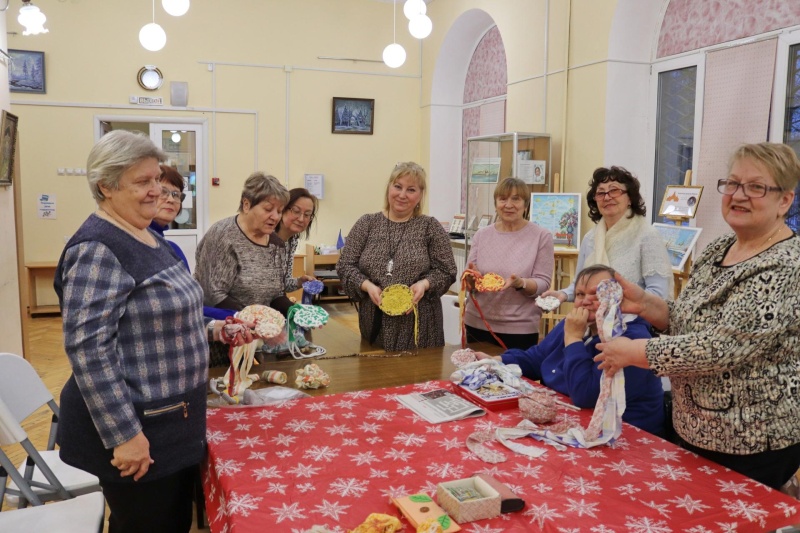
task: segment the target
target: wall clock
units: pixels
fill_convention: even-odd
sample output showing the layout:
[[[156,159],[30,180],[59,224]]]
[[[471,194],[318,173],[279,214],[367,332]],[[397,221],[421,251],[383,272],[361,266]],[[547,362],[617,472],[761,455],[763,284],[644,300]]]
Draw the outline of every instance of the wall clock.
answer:
[[[137,75],[137,80],[139,84],[143,89],[152,91],[157,89],[163,84],[163,76],[160,70],[155,65],[144,65],[139,71]]]

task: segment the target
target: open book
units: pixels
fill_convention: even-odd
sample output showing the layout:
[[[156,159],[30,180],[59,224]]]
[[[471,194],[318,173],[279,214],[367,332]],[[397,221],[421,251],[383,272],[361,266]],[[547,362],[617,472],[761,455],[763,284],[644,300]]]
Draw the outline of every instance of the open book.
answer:
[[[413,393],[397,396],[398,401],[431,423],[441,423],[471,417],[483,416],[487,413],[481,408],[469,401],[445,389],[437,389],[428,392],[420,393]]]

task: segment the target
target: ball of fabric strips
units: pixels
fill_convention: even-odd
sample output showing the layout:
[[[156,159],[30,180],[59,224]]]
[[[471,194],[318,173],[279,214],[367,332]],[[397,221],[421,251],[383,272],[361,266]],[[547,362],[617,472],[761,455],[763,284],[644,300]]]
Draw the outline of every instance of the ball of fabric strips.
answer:
[[[472,349],[468,348],[455,350],[451,355],[451,360],[454,365],[459,368],[465,365],[477,360],[475,353]]]
[[[489,272],[477,279],[475,284],[476,288],[479,292],[496,292],[502,290],[505,284],[505,281],[503,277],[495,273]]]
[[[323,387],[325,387],[330,384],[330,376],[315,364],[307,364],[304,368],[296,370],[296,378],[295,383],[298,388],[303,389],[317,389]]]
[[[413,306],[413,295],[411,290],[407,285],[399,284],[395,284],[387,287],[382,291],[382,302],[380,308],[385,314],[392,316],[397,316],[402,315],[409,311]]]
[[[557,412],[557,408],[553,397],[543,392],[533,392],[519,398],[519,407],[521,415],[526,419],[538,424],[543,424],[548,423],[555,419]]]
[[[292,321],[297,325],[306,329],[320,328],[326,324],[329,318],[328,312],[318,306],[312,305],[297,304],[298,308],[292,317]]]
[[[542,309],[547,312],[552,311],[558,308],[561,303],[559,299],[553,296],[541,297],[543,296],[538,296],[535,300],[536,305]]]
[[[303,283],[302,286],[304,292],[311,295],[315,295],[319,294],[323,291],[324,287],[324,282],[317,280],[310,280]]]
[[[244,321],[256,323],[255,331],[258,336],[265,339],[275,337],[282,333],[285,325],[285,319],[283,315],[277,311],[267,306],[257,304],[248,306],[244,308],[236,314],[236,317]]]

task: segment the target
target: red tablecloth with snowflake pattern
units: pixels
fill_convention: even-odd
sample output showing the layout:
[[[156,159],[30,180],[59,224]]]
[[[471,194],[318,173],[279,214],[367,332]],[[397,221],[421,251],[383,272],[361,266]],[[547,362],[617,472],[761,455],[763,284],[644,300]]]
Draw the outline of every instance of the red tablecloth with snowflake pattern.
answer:
[[[447,382],[434,381],[421,384],[308,398],[275,406],[208,409],[208,463],[203,475],[208,517],[212,533],[304,532],[316,524],[343,532],[358,526],[372,511],[400,516],[389,497],[423,492],[435,496],[437,483],[468,477],[480,471],[495,476],[527,502],[524,511],[460,525],[467,533],[490,533],[544,531],[577,533],[762,532],[800,521],[800,502],[626,424],[620,439],[610,448],[550,450],[537,460],[516,454],[500,445],[489,445],[507,455],[508,461],[492,465],[479,460],[466,448],[465,440],[473,431],[515,426],[521,419],[516,409],[488,413],[482,417],[435,425],[422,421],[395,399],[396,395],[450,386]],[[559,416],[571,416],[585,428],[592,410],[576,413],[562,409]]]

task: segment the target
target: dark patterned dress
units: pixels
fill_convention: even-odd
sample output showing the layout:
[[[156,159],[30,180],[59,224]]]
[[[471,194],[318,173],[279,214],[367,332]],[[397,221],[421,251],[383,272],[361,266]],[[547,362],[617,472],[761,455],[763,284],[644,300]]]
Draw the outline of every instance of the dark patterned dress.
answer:
[[[368,279],[381,288],[394,284],[411,285],[423,279],[428,279],[430,287],[418,304],[419,326],[419,348],[444,346],[444,336],[441,297],[455,280],[457,272],[448,235],[436,219],[423,215],[415,217],[406,222],[393,222],[381,213],[363,215],[351,229],[337,264],[337,272],[349,297],[359,303],[359,325],[362,337],[374,345],[389,351],[414,350],[414,315],[388,316],[372,303],[367,293],[361,290],[361,284]],[[392,276],[387,275],[387,264],[393,259]]]

